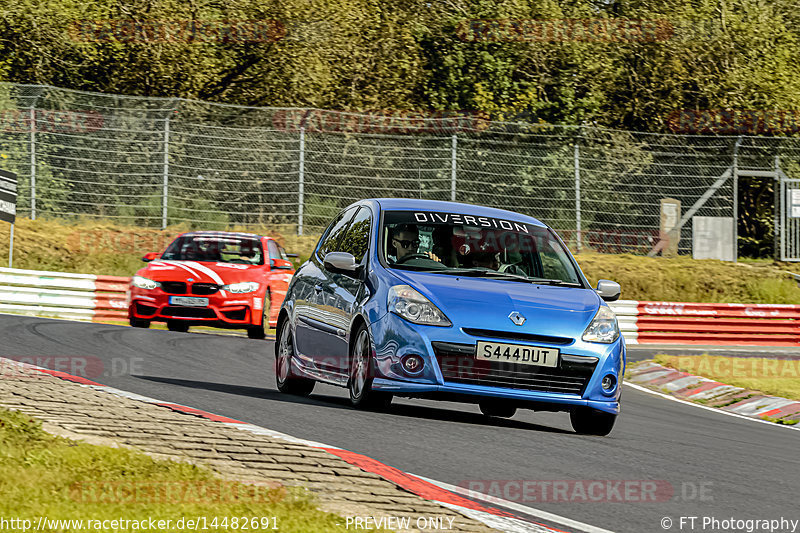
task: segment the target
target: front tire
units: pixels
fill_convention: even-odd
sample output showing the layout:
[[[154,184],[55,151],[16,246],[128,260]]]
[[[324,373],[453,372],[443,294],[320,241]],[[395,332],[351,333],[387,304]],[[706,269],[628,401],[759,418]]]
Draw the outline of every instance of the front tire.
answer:
[[[509,418],[513,417],[515,415],[517,408],[501,401],[491,400],[481,400],[479,403],[479,407],[482,413],[483,414],[488,417]]]
[[[570,412],[570,416],[571,424],[576,433],[586,435],[607,436],[612,430],[616,421],[617,415],[590,408],[581,407],[575,409]]]
[[[180,332],[189,332],[189,324],[185,322],[176,320],[171,320],[167,322],[167,326],[169,331]]]
[[[280,392],[301,396],[307,396],[311,394],[315,385],[315,381],[306,379],[294,377],[291,370],[291,360],[294,354],[294,347],[290,324],[286,319],[279,326],[279,331],[277,337],[275,358],[276,385]]]
[[[361,409],[372,409],[379,410],[388,408],[392,400],[392,394],[373,390],[372,385],[374,376],[372,352],[372,345],[367,327],[363,325],[355,332],[355,341],[350,348],[350,368],[348,384],[351,404],[355,407]]]
[[[149,328],[151,324],[150,320],[141,319],[134,317],[130,317],[129,322],[131,327],[140,328]]]

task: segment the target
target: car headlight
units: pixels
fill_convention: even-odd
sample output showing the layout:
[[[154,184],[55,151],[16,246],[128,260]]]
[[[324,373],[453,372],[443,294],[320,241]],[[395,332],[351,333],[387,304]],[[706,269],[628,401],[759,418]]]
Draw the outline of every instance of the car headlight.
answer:
[[[160,286],[160,283],[141,276],[135,275],[132,279],[132,283],[135,287],[143,289],[154,289]]]
[[[260,285],[256,282],[241,282],[237,283],[223,285],[221,288],[232,293],[245,293],[257,291]]]
[[[397,285],[390,288],[388,294],[388,310],[413,323],[422,325],[445,326],[452,326],[451,322],[436,306],[420,293],[408,285]]]
[[[586,329],[582,337],[584,341],[609,344],[615,341],[619,337],[620,333],[618,324],[615,313],[608,306],[601,306],[590,324]]]

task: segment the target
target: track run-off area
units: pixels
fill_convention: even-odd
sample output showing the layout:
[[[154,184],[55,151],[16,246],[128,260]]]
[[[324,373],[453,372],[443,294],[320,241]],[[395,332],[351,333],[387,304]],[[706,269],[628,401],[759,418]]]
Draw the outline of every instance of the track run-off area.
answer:
[[[625,385],[622,415],[609,437],[580,436],[573,433],[566,413],[519,411],[511,420],[485,419],[475,405],[396,398],[388,412],[363,412],[350,407],[346,390],[319,384],[309,399],[280,394],[275,387],[273,343],[234,336],[175,332],[0,314],[0,356],[70,373],[70,364],[78,363],[86,378],[119,389],[220,414],[300,438],[324,443],[365,455],[399,469],[454,486],[479,489],[520,506],[550,513],[596,527],[616,532],[701,531],[701,517],[752,520],[800,519],[797,503],[800,492],[800,430],[742,418],[669,399]],[[632,493],[610,491],[600,502],[580,495],[592,480],[607,483],[628,482],[621,487],[641,487],[643,482],[655,482],[656,494],[634,489]],[[566,480],[569,491],[544,496],[541,489]],[[680,526],[680,517],[700,517],[694,529]],[[649,355],[634,348],[629,354],[629,362]],[[664,529],[665,518],[671,519],[671,528]],[[644,494],[649,502],[636,501]],[[560,529],[577,530],[555,523]]]

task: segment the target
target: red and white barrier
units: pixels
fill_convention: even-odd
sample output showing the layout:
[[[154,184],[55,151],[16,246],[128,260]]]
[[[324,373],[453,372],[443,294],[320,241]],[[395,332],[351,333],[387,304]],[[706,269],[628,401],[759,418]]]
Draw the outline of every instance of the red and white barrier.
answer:
[[[629,344],[690,344],[800,346],[800,305],[660,302],[621,300],[610,304],[617,315],[622,333]],[[0,313],[96,321],[123,321],[127,319],[127,304],[126,295],[130,278],[124,277],[0,268]]]
[[[609,304],[617,314],[623,335],[629,344],[686,344],[731,345],[800,346],[800,305],[780,304],[689,303],[685,302],[659,302],[623,300]]]
[[[127,307],[126,294],[130,278],[126,277],[92,275],[4,268],[0,268],[0,313],[94,321],[127,320]]]

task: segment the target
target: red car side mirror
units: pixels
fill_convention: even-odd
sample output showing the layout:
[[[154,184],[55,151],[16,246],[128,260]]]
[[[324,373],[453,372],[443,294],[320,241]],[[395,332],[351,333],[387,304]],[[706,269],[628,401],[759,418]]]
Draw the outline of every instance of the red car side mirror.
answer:
[[[270,268],[277,270],[288,270],[295,269],[291,261],[280,259],[270,259]]]
[[[155,252],[148,252],[142,257],[142,261],[146,262],[150,262],[151,261],[159,258],[160,254],[161,253]]]

